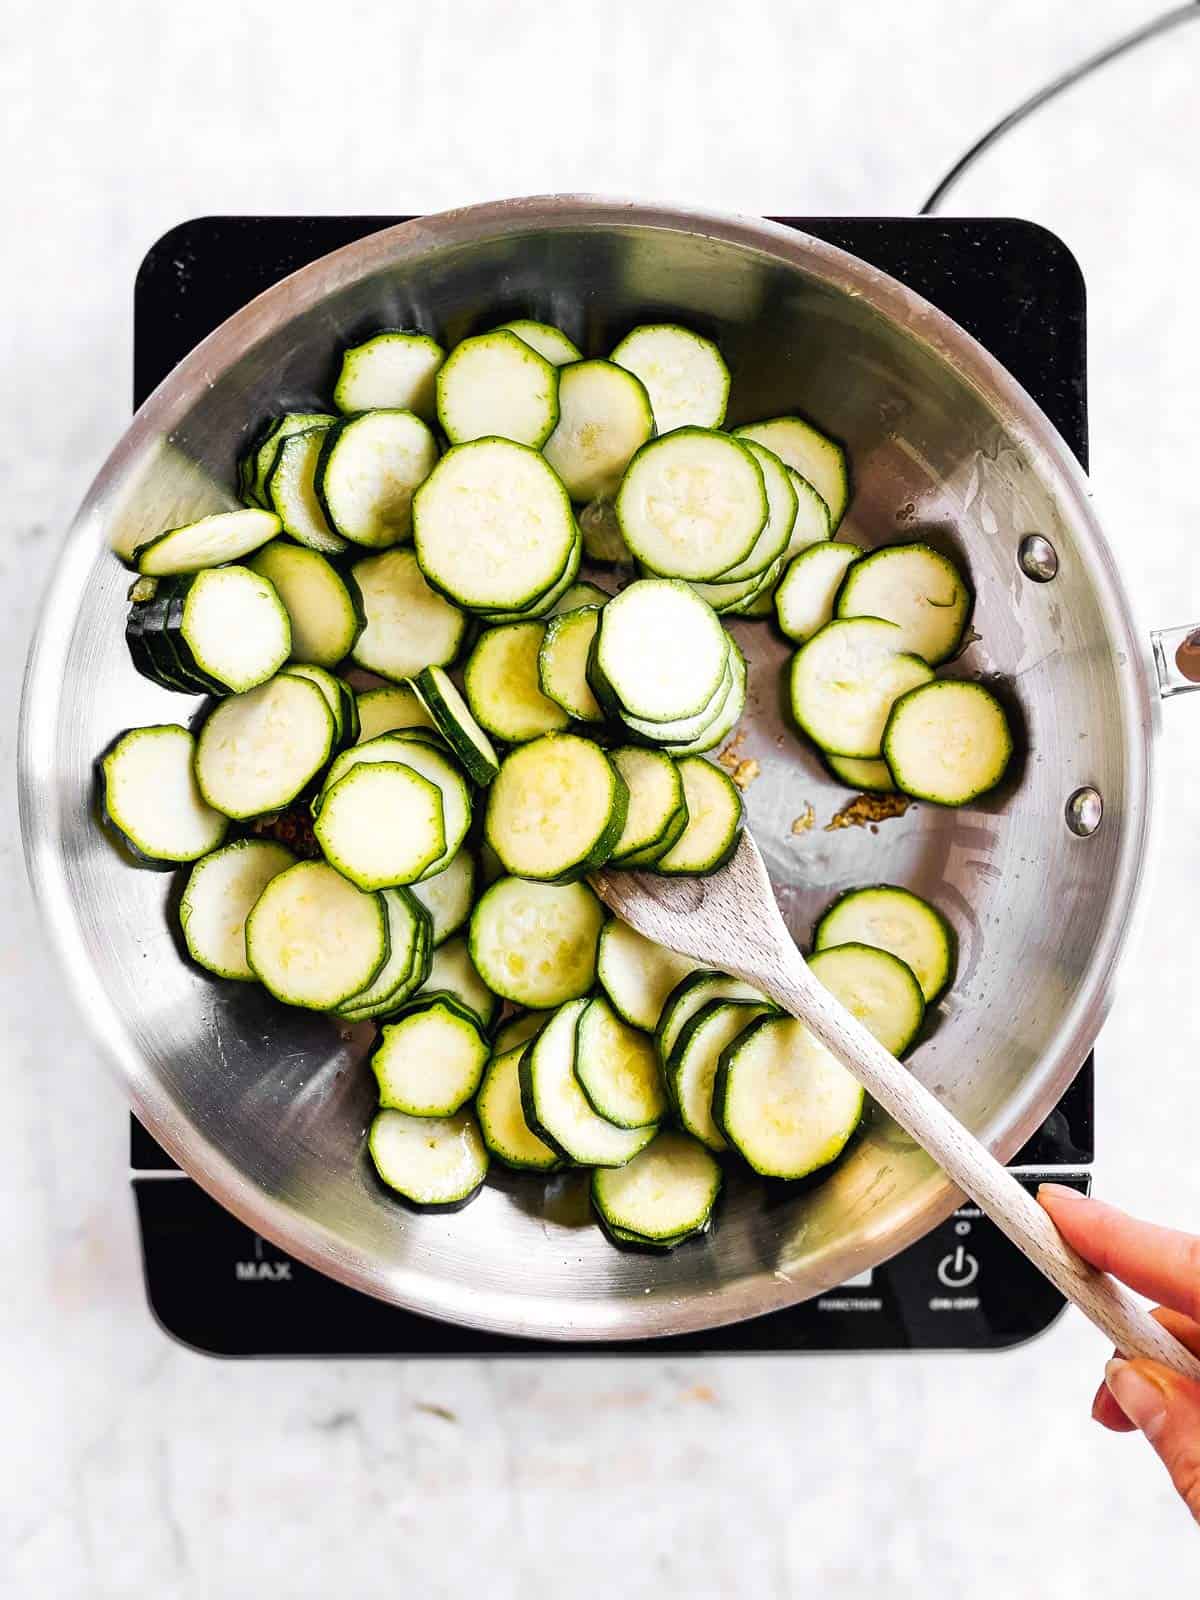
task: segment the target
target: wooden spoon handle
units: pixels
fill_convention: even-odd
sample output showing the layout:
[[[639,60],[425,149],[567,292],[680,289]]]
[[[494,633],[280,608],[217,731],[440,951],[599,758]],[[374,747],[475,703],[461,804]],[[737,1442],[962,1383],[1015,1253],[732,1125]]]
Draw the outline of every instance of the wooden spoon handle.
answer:
[[[1031,1193],[960,1124],[950,1111],[817,982],[797,952],[795,960],[756,975],[754,979],[781,1007],[801,1020],[846,1065],[873,1098],[937,1161],[947,1174],[1093,1323],[1109,1336],[1117,1350],[1127,1357],[1149,1357],[1190,1378],[1200,1380],[1200,1361],[1161,1326],[1127,1288],[1083,1260],[1064,1240]]]

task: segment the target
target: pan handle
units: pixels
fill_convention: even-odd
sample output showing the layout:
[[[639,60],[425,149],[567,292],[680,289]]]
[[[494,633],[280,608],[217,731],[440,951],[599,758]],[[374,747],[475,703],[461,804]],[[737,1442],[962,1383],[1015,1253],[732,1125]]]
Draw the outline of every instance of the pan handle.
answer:
[[[1152,631],[1151,640],[1159,692],[1162,699],[1200,689],[1200,627],[1192,625]]]

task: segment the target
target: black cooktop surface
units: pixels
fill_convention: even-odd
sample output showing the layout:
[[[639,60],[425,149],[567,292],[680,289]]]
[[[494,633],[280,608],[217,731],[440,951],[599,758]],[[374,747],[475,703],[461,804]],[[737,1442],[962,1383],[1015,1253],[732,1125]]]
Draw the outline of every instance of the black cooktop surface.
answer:
[[[477,1333],[388,1307],[294,1262],[232,1217],[196,1186],[134,1120],[131,1135],[131,1162],[150,1307],[166,1331],[198,1349],[222,1355],[541,1354],[1004,1348],[1043,1331],[1063,1307],[1061,1297],[976,1208],[967,1206],[913,1247],[855,1282],[791,1309],[727,1328],[643,1343],[562,1346]],[[1062,242],[1036,225],[1014,220],[779,218],[867,260],[930,299],[983,343],[1040,404],[1087,467],[1085,296],[1079,268]],[[315,258],[404,217],[206,218],[180,224],[151,248],[140,269],[135,287],[134,400],[139,404],[196,343],[252,297]],[[1093,1061],[1089,1058],[1069,1092],[1013,1163],[1032,1186],[1044,1176],[1086,1188],[1092,1152]]]

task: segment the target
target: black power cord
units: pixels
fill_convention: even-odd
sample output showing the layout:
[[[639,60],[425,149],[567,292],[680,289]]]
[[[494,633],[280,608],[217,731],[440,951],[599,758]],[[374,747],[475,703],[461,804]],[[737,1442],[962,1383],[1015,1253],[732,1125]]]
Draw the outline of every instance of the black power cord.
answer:
[[[1041,107],[1097,70],[1137,47],[1189,21],[1200,20],[1200,0],[1187,0],[1189,2],[1165,12],[1086,59],[1029,97],[979,138],[950,169],[937,185],[921,208],[919,215],[934,214],[949,191],[974,161],[1008,132]]]

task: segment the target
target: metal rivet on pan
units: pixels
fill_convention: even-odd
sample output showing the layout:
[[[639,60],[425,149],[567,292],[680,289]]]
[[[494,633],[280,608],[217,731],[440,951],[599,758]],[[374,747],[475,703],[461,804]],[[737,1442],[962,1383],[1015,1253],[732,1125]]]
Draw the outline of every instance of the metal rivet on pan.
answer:
[[[1066,807],[1066,822],[1071,831],[1079,837],[1088,837],[1095,833],[1099,827],[1103,816],[1103,803],[1101,795],[1094,787],[1086,786],[1078,789],[1069,797]]]
[[[1056,577],[1059,565],[1056,551],[1047,539],[1039,534],[1028,534],[1022,538],[1018,550],[1018,563],[1025,576],[1036,582],[1048,582]]]

